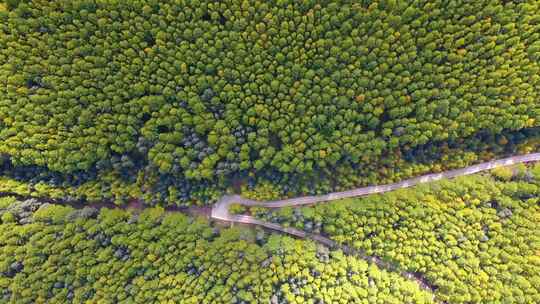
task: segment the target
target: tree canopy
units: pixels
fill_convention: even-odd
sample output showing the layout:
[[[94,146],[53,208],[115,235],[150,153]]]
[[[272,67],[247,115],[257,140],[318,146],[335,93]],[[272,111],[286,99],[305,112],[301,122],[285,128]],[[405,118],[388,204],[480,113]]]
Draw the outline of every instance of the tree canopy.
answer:
[[[336,241],[364,251],[368,255],[378,256],[398,265],[399,269],[421,274],[436,288],[436,295],[439,300],[450,303],[536,303],[540,300],[540,229],[537,223],[540,218],[539,192],[540,180],[540,164],[530,168],[523,166],[493,172],[493,176],[478,175],[421,185],[380,195],[334,202],[310,207],[270,212],[258,208],[252,213],[267,220],[292,226],[314,233],[324,233]]]
[[[207,191],[229,187],[238,178],[249,182],[249,190],[270,181],[280,194],[322,191],[366,183],[375,179],[394,178],[393,169],[422,157],[423,146],[452,144],[457,154],[472,149],[470,138],[491,148],[511,146],[516,139],[504,135],[540,126],[538,100],[540,44],[540,9],[536,1],[420,1],[262,1],[258,0],[196,1],[95,1],[91,0],[27,1],[7,1],[7,10],[0,12],[0,152],[9,158],[10,169],[36,167],[32,177],[37,179],[44,170],[87,180],[110,171],[125,180],[142,175],[148,180],[159,178],[161,186],[147,191],[160,194],[155,200],[187,201]],[[444,150],[430,159],[439,160],[454,153]]]
[[[257,303],[345,303],[353,301],[357,303],[433,303],[429,293],[420,289],[416,283],[378,268],[354,257],[308,242],[275,235],[267,235],[256,240],[252,232],[240,229],[219,230],[202,220],[190,218],[178,213],[167,214],[160,208],[150,209],[137,213],[120,210],[83,208],[77,210],[57,205],[44,205],[35,200],[19,201],[13,198],[0,198],[0,303],[78,303],[89,302],[112,303]]]

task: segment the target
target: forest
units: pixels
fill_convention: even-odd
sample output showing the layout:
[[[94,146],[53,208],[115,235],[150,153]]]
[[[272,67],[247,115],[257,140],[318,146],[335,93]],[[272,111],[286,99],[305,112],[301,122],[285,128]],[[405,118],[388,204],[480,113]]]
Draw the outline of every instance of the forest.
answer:
[[[394,273],[390,273],[364,261],[310,242],[243,228],[219,229],[200,219],[190,218],[179,213],[165,213],[162,208],[151,208],[139,213],[115,209],[95,209],[88,207],[81,209],[41,203],[34,199],[21,201],[11,197],[0,198],[0,303],[228,303],[364,303],[434,303],[430,294],[420,289],[416,283],[405,279]]]
[[[421,185],[385,194],[321,204],[311,207],[271,210],[258,207],[251,210],[236,210],[236,212],[249,212],[266,220],[298,228],[313,233],[326,235],[338,242],[360,250],[371,256],[378,256],[397,265],[401,269],[421,274],[435,287],[437,298],[448,303],[540,303],[540,225],[540,163],[532,167],[498,168],[490,174],[476,175]]]
[[[228,0],[224,1],[144,0],[121,1],[111,0],[8,0],[0,12],[0,177],[19,191],[82,201],[105,200],[121,204],[133,197],[150,205],[184,205],[212,203],[224,192],[239,191],[248,196],[270,198],[326,192],[397,180],[423,173],[458,167],[498,156],[534,150],[539,142],[540,9],[538,1],[460,0],[300,1]]]
[[[512,166],[374,195],[337,200],[341,191],[382,185],[513,156],[540,156],[540,1],[534,0],[61,0],[0,0],[0,304],[52,303],[321,304],[523,304],[540,303],[540,162]],[[257,202],[324,194],[335,201],[277,209],[254,207]],[[249,217],[257,223],[235,220]]]
[[[363,254],[328,247],[310,240],[295,239],[258,228],[240,227],[228,228],[199,217],[190,217],[178,212],[168,212],[160,207],[129,210],[86,207],[78,208],[7,196],[0,198],[0,303],[79,303],[83,302],[126,303],[346,303],[536,303],[540,301],[540,164],[497,168],[488,173],[419,185],[409,189],[299,208],[266,209],[261,207],[233,208],[236,213],[249,213],[265,220],[326,236]],[[393,270],[383,269],[364,256],[377,258],[394,265]],[[413,273],[414,277],[404,277],[401,270]]]

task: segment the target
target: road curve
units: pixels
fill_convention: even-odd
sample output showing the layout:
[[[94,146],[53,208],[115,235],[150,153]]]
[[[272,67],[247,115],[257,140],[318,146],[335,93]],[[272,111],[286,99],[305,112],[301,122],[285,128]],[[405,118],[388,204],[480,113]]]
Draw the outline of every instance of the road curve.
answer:
[[[409,187],[419,184],[445,179],[468,175],[492,169],[494,168],[535,161],[540,161],[540,153],[532,153],[530,154],[520,155],[486,162],[459,169],[425,175],[390,184],[363,187],[341,192],[335,192],[323,195],[315,196],[307,196],[281,200],[271,201],[257,201],[244,198],[239,195],[224,195],[212,208],[211,217],[215,219],[224,221],[256,225],[288,234],[301,238],[308,238],[332,248],[338,248],[349,254],[352,254],[369,262],[375,264],[379,267],[391,271],[398,271],[404,278],[415,280],[421,288],[431,291],[435,302],[441,303],[435,299],[433,291],[437,288],[431,285],[420,275],[404,271],[399,271],[397,265],[384,261],[377,257],[371,257],[360,251],[352,249],[347,246],[337,244],[335,241],[320,235],[310,234],[298,229],[283,226],[273,223],[263,221],[251,216],[245,215],[234,215],[229,213],[229,205],[236,203],[246,206],[257,206],[271,208],[277,208],[289,206],[299,206],[308,204],[321,203],[347,198],[363,196],[377,193],[381,193]]]
[[[212,208],[211,217],[220,220],[266,226],[263,223],[249,216],[237,216],[229,214],[228,210],[230,204],[235,203],[247,206],[257,206],[271,208],[279,208],[289,206],[298,206],[302,205],[326,202],[347,198],[364,196],[377,193],[382,193],[412,186],[423,183],[473,174],[483,171],[489,170],[494,168],[535,161],[540,161],[540,153],[532,153],[530,154],[520,155],[486,162],[459,169],[451,170],[439,173],[433,173],[405,180],[395,183],[383,185],[377,185],[357,188],[346,191],[329,193],[324,195],[299,197],[281,200],[269,201],[257,201],[244,198],[238,195],[227,195],[222,197]]]

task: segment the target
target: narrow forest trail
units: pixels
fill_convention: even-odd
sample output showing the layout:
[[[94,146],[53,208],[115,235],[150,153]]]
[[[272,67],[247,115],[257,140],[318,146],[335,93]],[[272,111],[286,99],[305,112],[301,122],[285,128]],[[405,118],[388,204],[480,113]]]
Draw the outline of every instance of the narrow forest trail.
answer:
[[[246,206],[255,206],[271,208],[278,208],[290,206],[294,207],[318,203],[325,203],[346,198],[357,197],[392,191],[434,181],[468,175],[500,167],[529,162],[540,161],[540,153],[531,153],[486,162],[459,169],[425,175],[390,184],[361,187],[346,191],[329,193],[324,195],[308,196],[272,201],[257,201],[245,198],[239,195],[224,195],[209,211],[209,207],[168,207],[164,209],[168,212],[182,212],[191,214],[204,215],[216,220],[238,223],[256,225],[291,235],[299,238],[310,239],[331,248],[340,249],[346,254],[353,255],[390,272],[396,272],[406,279],[413,280],[423,289],[431,292],[436,303],[445,303],[435,299],[435,291],[437,287],[432,285],[420,274],[400,270],[398,265],[375,256],[368,256],[363,252],[338,243],[321,235],[311,234],[301,230],[269,222],[263,221],[249,215],[234,215],[229,213],[230,204],[236,203]],[[86,207],[103,208],[142,209],[147,208],[138,202],[132,202],[125,206],[119,206],[111,203],[95,202],[90,204],[77,201],[58,200],[42,197],[34,197],[5,192],[7,193],[0,193],[0,197],[7,196],[15,196],[20,199],[29,199],[33,198],[47,203],[67,205],[77,209]]]
[[[390,184],[362,187],[340,192],[334,192],[322,195],[314,196],[306,196],[274,201],[257,201],[244,198],[238,195],[224,196],[216,203],[212,209],[212,217],[221,220],[242,222],[242,219],[235,220],[228,212],[228,206],[233,203],[236,203],[247,206],[257,206],[271,208],[278,208],[290,206],[298,206],[311,204],[328,202],[341,199],[364,196],[372,194],[388,192],[403,188],[411,187],[419,184],[426,183],[443,179],[449,179],[461,176],[469,175],[484,171],[490,170],[495,168],[536,161],[540,161],[540,153],[532,153],[530,154],[520,155],[486,162],[459,169],[451,170],[439,173],[432,173]]]
[[[244,198],[239,195],[225,195],[212,207],[211,218],[224,221],[256,225],[298,237],[310,239],[329,247],[341,249],[345,253],[354,255],[376,265],[385,270],[398,273],[405,278],[416,281],[421,288],[432,292],[434,302],[443,303],[435,299],[436,286],[431,285],[428,281],[419,274],[399,270],[397,265],[377,257],[367,255],[363,252],[338,243],[321,235],[308,234],[304,231],[288,227],[284,227],[278,224],[263,221],[249,215],[234,215],[229,213],[229,206],[234,203],[246,206],[255,206],[271,208],[278,208],[290,206],[296,207],[309,204],[324,203],[342,199],[392,191],[403,188],[444,179],[449,179],[461,176],[469,175],[495,168],[536,161],[540,161],[540,153],[533,153],[494,160],[459,169],[425,175],[390,184],[363,187],[345,191],[316,196],[308,196],[272,201],[257,201]]]

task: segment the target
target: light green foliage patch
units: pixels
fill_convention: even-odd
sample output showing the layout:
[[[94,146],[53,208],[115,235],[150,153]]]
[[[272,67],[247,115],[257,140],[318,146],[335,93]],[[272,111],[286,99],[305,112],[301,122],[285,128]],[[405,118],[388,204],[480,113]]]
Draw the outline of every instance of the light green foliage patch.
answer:
[[[16,200],[16,198],[15,197],[7,196],[5,197],[0,197],[0,209],[4,209],[8,207],[9,205],[13,204]]]
[[[64,206],[48,204],[49,205],[44,205],[40,208],[34,213],[34,219],[38,221],[42,221],[55,223],[59,223],[63,222],[64,218],[72,211],[72,208]]]
[[[236,203],[234,203],[229,206],[229,212],[232,214],[244,214],[247,209],[243,205]]]
[[[514,175],[513,168],[509,167],[500,167],[492,170],[491,171],[492,174],[498,179],[502,181],[510,181]]]

